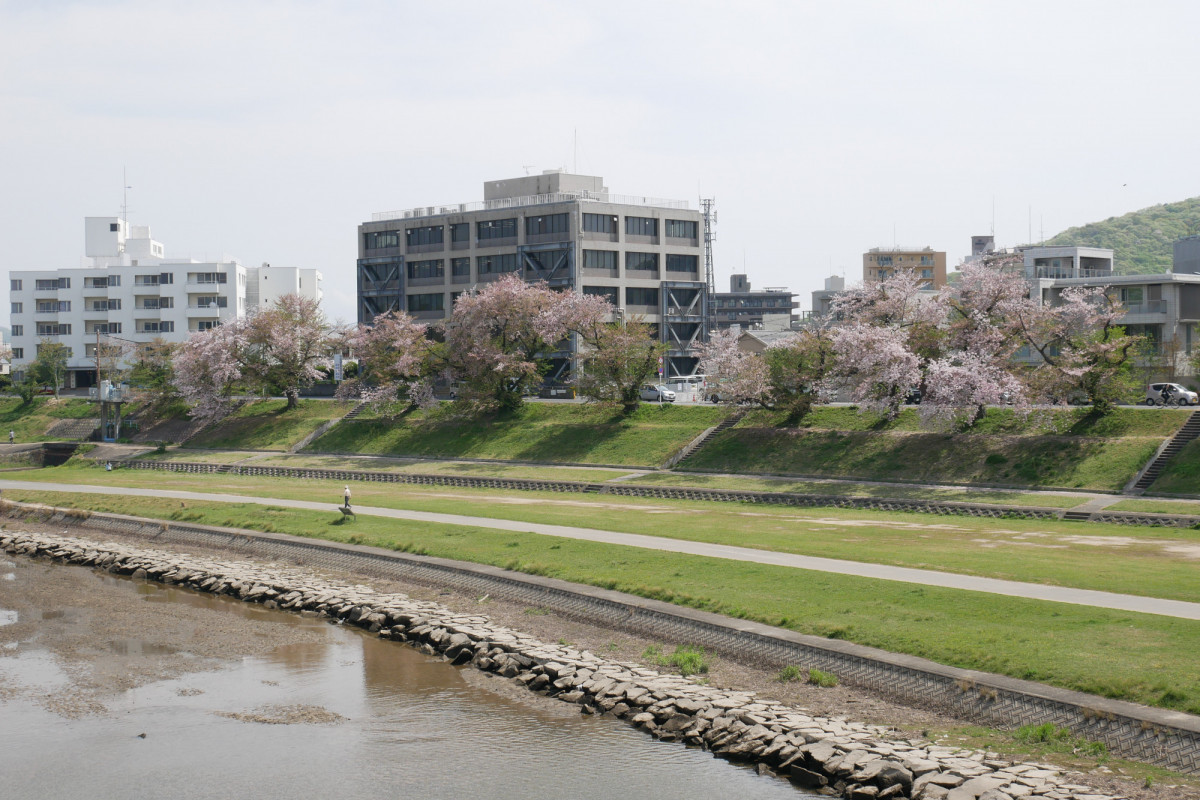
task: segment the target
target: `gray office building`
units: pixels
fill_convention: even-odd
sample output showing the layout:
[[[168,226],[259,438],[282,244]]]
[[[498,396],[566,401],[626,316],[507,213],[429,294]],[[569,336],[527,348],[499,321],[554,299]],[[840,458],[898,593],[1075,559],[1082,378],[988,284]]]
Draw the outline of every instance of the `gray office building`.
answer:
[[[357,263],[358,321],[367,325],[379,314],[401,309],[419,320],[436,321],[447,317],[458,295],[475,290],[507,273],[518,273],[527,281],[544,281],[553,289],[605,296],[628,319],[638,316],[654,326],[659,338],[670,345],[664,364],[664,378],[695,374],[695,345],[704,339],[708,301],[703,265],[703,217],[686,202],[610,194],[601,177],[550,171],[540,174],[484,183],[483,202],[429,206],[376,214],[359,226],[359,257]],[[550,379],[563,379],[570,369],[571,351],[548,354],[555,362]]]

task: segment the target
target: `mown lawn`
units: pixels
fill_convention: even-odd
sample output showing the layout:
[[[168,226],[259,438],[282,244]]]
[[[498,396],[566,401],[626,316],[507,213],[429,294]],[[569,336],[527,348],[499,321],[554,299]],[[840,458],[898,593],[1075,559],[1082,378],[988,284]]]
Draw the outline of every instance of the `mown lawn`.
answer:
[[[188,441],[188,447],[222,450],[257,450],[286,451],[328,421],[345,415],[351,409],[348,405],[330,400],[302,399],[296,408],[287,410],[285,399],[250,402],[216,425],[206,429]]]
[[[453,514],[596,529],[864,562],[937,570],[1002,579],[1200,602],[1200,582],[1196,581],[1196,560],[1186,553],[1200,554],[1200,532],[1173,528],[1146,528],[1051,520],[986,519],[833,508],[801,509],[747,504],[425,486],[352,482],[355,505]],[[343,483],[334,481],[207,474],[179,474],[64,466],[20,475],[23,479],[204,492],[311,501],[341,502]],[[4,496],[18,498],[24,490],[8,489]]]
[[[30,405],[22,405],[20,398],[0,398],[0,441],[7,442],[7,433],[13,430],[17,443],[23,443],[53,440],[46,432],[55,424],[65,419],[99,418],[99,412],[96,404],[84,399],[68,398],[37,397]]]
[[[527,403],[513,413],[464,417],[450,404],[428,412],[414,412],[394,420],[374,419],[340,424],[306,448],[305,452],[448,458],[475,458],[556,463],[585,463],[656,467],[707,428],[717,424],[730,412],[718,407],[655,405],[644,404],[629,415],[616,407],[573,404]]]
[[[1200,673],[1195,668],[1195,654],[1200,651],[1200,622],[1120,612],[692,556],[538,535],[367,517],[342,525],[332,515],[267,506],[44,492],[13,492],[28,501],[325,538],[469,561],[608,588],[827,637],[842,639],[966,668],[985,670],[1115,698],[1200,714]]]

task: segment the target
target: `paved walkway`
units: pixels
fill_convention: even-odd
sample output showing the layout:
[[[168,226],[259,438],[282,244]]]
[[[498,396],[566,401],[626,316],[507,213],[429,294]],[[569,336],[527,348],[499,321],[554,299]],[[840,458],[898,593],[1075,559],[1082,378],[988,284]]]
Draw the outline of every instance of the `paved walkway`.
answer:
[[[935,571],[775,552],[741,547],[575,527],[462,515],[361,506],[354,506],[355,514],[361,515],[537,534],[686,554],[955,589],[1196,620],[1200,620],[1200,603],[1196,603],[1002,580]],[[15,489],[166,498],[185,500],[249,503],[337,513],[337,505],[333,503],[215,493],[11,480],[0,480],[0,489]]]

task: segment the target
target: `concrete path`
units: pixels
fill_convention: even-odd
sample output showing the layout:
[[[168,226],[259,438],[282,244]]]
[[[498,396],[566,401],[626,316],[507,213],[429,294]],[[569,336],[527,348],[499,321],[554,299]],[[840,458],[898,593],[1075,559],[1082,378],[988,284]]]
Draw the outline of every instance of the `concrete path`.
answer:
[[[379,517],[537,534],[686,554],[946,588],[1196,620],[1200,620],[1200,603],[1187,602],[978,577],[944,572],[783,553],[731,546],[585,528],[451,514],[361,506],[353,506],[357,515]],[[249,503],[337,513],[337,503],[185,491],[10,480],[0,480],[0,489],[14,489],[165,498],[201,501]]]

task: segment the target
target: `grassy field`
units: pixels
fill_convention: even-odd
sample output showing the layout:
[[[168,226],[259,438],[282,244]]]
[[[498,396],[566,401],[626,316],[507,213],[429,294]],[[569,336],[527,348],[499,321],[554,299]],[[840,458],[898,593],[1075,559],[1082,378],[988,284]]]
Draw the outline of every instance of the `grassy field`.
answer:
[[[686,407],[643,405],[629,415],[611,407],[570,404],[527,403],[512,414],[471,417],[459,416],[451,405],[427,412],[415,412],[399,420],[357,420],[334,428],[307,447],[306,452],[449,458],[478,458],[557,463],[586,463],[643,466],[657,466],[707,428],[719,423],[729,412],[721,407]]]
[[[1144,498],[1133,500],[1122,500],[1107,506],[1106,510],[1153,513],[1193,515],[1200,515],[1200,501],[1173,500],[1153,498]]]
[[[1142,615],[714,559],[538,535],[364,517],[352,524],[338,524],[330,514],[289,510],[281,507],[45,492],[10,492],[27,500],[138,515],[320,537],[476,562],[608,588],[832,638],[843,639],[962,667],[985,670],[1115,698],[1200,713],[1200,673],[1195,670],[1195,653],[1200,652],[1200,622]]]
[[[1071,508],[1085,501],[1086,497],[1048,493],[1033,493],[967,488],[922,488],[902,485],[845,483],[780,478],[703,475],[668,472],[658,472],[639,475],[624,481],[631,484],[696,487],[700,488],[866,497],[902,498],[1003,505],[1032,506],[1055,508]]]
[[[1035,412],[1023,419],[1008,409],[992,409],[986,419],[969,431],[955,434],[919,432],[916,411],[907,408],[896,420],[887,423],[847,408],[820,407],[795,428],[779,428],[780,418],[771,412],[753,412],[733,428],[714,438],[687,463],[689,469],[723,472],[790,474],[823,477],[964,483],[981,483],[1107,490],[1119,490],[1153,454],[1163,438],[1172,434],[1185,421],[1188,412],[1150,409],[1119,409],[1107,417],[1093,418],[1080,409]]]
[[[348,405],[329,400],[303,399],[295,409],[287,410],[285,399],[250,402],[216,425],[206,429],[188,441],[189,448],[285,451],[328,421],[345,415],[351,409]]]
[[[1200,582],[1195,581],[1195,557],[1200,554],[1200,532],[1173,528],[1144,528],[1051,520],[1001,520],[845,509],[801,509],[743,504],[604,496],[364,483],[352,483],[355,505],[453,514],[589,528],[790,553],[953,572],[986,577],[1200,602]],[[343,483],[334,481],[199,474],[158,473],[65,466],[20,475],[25,478],[103,485],[235,494],[260,497],[330,502],[330,513],[341,498]],[[19,497],[21,490],[9,489],[4,496]]]
[[[485,463],[396,459],[384,457],[344,456],[298,454],[266,456],[254,460],[254,465],[332,469],[341,469],[418,474],[437,474],[487,477],[590,482],[601,482],[633,474],[629,470],[555,466],[530,466],[499,463]]]

